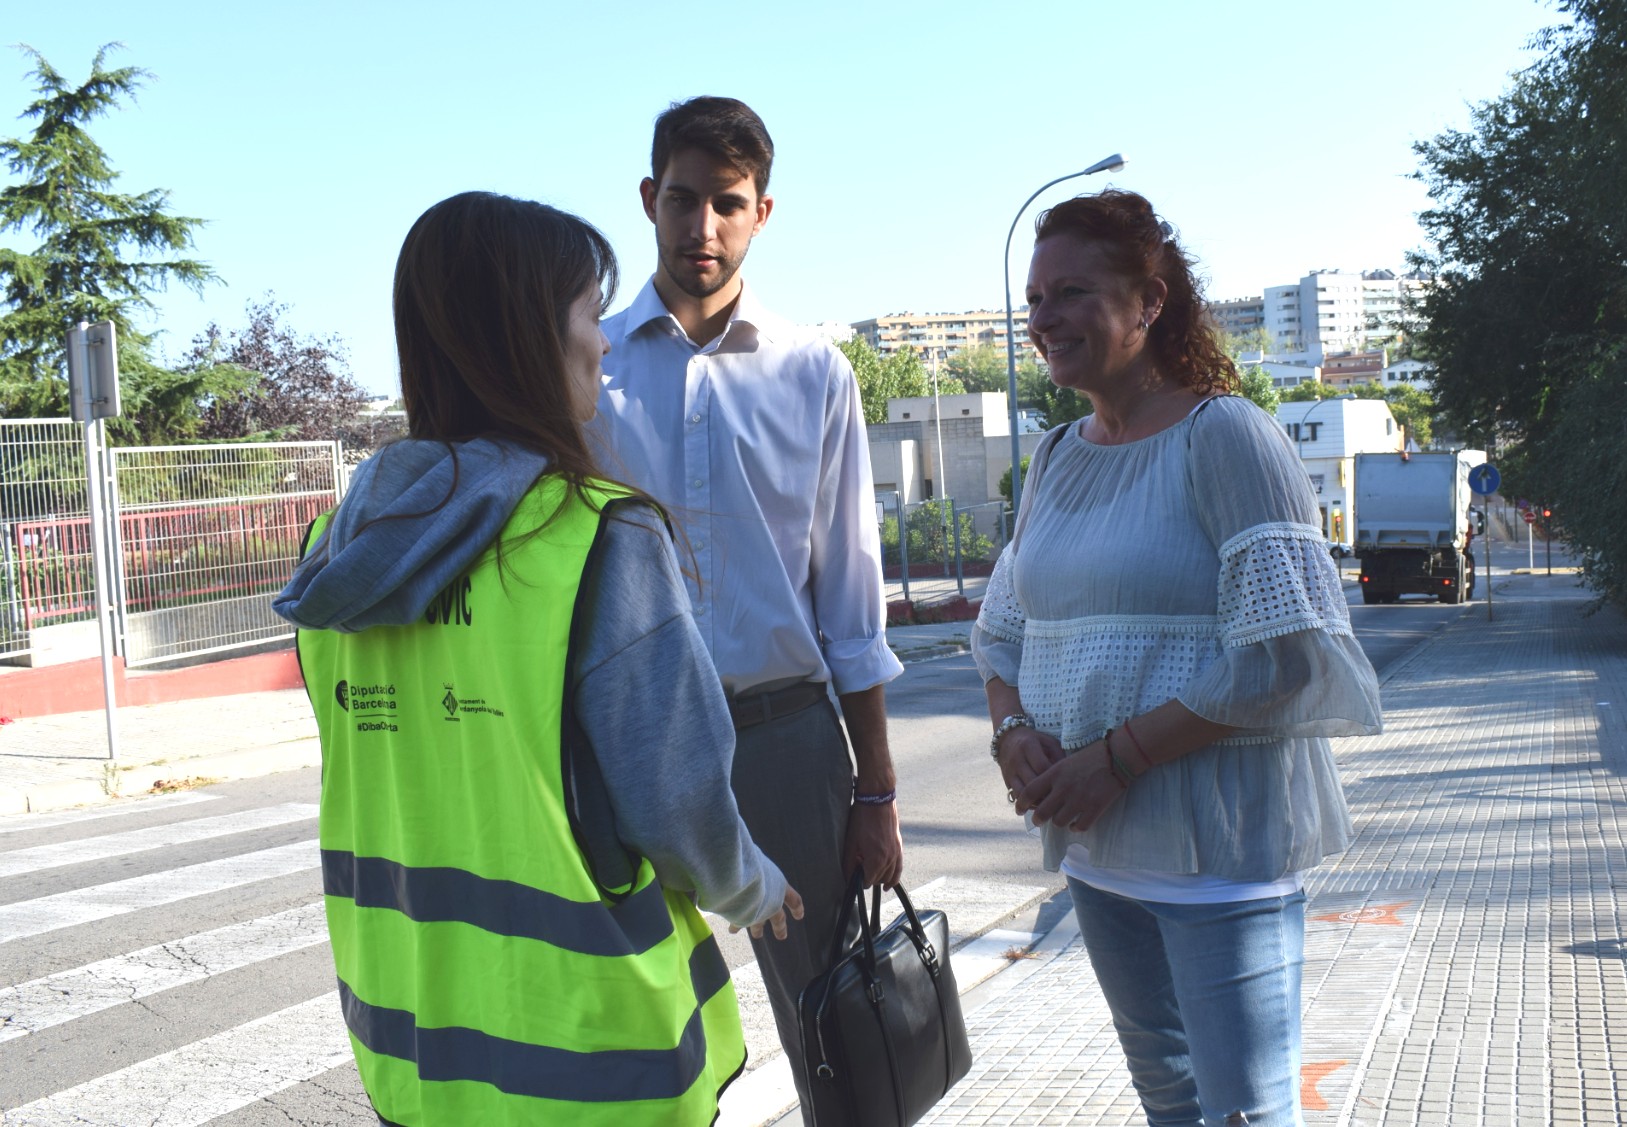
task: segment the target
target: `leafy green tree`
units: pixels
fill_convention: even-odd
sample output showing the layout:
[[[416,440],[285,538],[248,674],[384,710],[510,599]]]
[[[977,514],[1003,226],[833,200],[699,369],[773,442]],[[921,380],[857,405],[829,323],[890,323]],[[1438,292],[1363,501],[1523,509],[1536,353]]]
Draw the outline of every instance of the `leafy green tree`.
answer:
[[[1627,7],[1617,0],[1557,0],[1567,22],[1538,37],[1545,56],[1515,76],[1503,96],[1473,108],[1468,130],[1450,130],[1415,146],[1433,206],[1419,217],[1432,245],[1412,260],[1435,279],[1418,303],[1416,331],[1435,368],[1433,384],[1445,422],[1468,442],[1495,452],[1507,492],[1548,499],[1563,517],[1564,535],[1581,551],[1586,579],[1604,596],[1627,606],[1627,521],[1595,502],[1624,445],[1619,412],[1627,376],[1627,228],[1622,222],[1622,186],[1627,179]]]
[[[1003,392],[1008,389],[1007,359],[1004,352],[990,344],[979,344],[956,353],[947,360],[945,366],[949,375],[960,381],[967,391],[987,393]]]
[[[920,358],[912,349],[902,349],[882,357],[862,338],[855,336],[836,345],[852,365],[858,383],[866,424],[874,424],[887,422],[887,402],[891,399],[929,396],[933,395],[933,379]],[[962,394],[966,390],[959,380],[940,373],[938,382],[938,395]]]
[[[1273,384],[1272,378],[1266,370],[1258,365],[1247,365],[1239,367],[1239,393],[1269,413],[1274,413],[1281,399],[1279,391]]]
[[[1313,380],[1305,380],[1280,392],[1280,402],[1304,402],[1330,398],[1345,393],[1340,390],[1322,382]]]
[[[1261,326],[1242,334],[1222,333],[1222,345],[1234,361],[1250,353],[1255,354],[1256,359],[1271,354],[1276,347],[1274,339],[1268,330]]]
[[[961,382],[968,392],[1004,393],[1009,391],[1008,357],[1004,349],[991,344],[979,344],[956,353],[946,363],[948,374]],[[1017,361],[1020,400],[1024,386],[1046,378],[1037,361],[1031,356],[1024,356]]]
[[[133,96],[150,74],[136,67],[106,68],[109,45],[96,52],[88,79],[76,86],[64,78],[40,53],[28,48],[39,95],[22,113],[36,123],[28,137],[0,139],[0,154],[15,182],[0,190],[0,234],[27,232],[37,243],[29,250],[0,246],[0,413],[11,415],[67,415],[64,342],[66,330],[78,321],[113,321],[120,343],[121,389],[127,420],[114,430],[125,435],[165,439],[186,435],[194,417],[190,404],[218,389],[207,378],[169,373],[147,359],[150,338],[137,330],[131,318],[152,308],[151,295],[175,281],[196,291],[216,277],[207,264],[187,256],[202,220],[170,213],[168,192],[156,189],[133,194],[114,191],[117,175],[104,151],[86,132],[87,124]]]
[[[1011,504],[1013,496],[1012,485],[1012,472],[1009,465],[1002,474],[998,488],[1005,501],[1008,508]],[[1023,455],[1020,460],[1020,473],[1025,484],[1030,462],[1030,455]]]
[[[1410,438],[1423,448],[1431,446],[1434,441],[1436,406],[1433,396],[1428,392],[1411,384],[1401,384],[1383,389],[1383,397],[1388,403],[1394,416]]]

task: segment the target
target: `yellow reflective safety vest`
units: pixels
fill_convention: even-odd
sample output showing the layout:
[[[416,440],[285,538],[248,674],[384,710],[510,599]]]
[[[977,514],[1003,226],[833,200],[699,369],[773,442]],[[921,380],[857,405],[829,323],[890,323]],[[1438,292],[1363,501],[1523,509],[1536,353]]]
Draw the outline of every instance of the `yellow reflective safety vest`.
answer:
[[[320,838],[326,909],[343,1010],[363,1083],[382,1120],[405,1127],[500,1127],[525,1124],[706,1124],[715,1117],[719,1092],[744,1068],[745,1048],[733,986],[715,940],[689,897],[662,890],[647,859],[623,856],[620,882],[609,888],[577,827],[592,808],[596,769],[573,720],[566,686],[583,577],[592,567],[608,511],[621,501],[606,487],[591,491],[591,506],[548,476],[522,502],[503,531],[501,561],[491,547],[433,602],[420,623],[348,633],[300,630],[299,657],[320,730],[323,755]],[[526,539],[561,504],[559,516]]]

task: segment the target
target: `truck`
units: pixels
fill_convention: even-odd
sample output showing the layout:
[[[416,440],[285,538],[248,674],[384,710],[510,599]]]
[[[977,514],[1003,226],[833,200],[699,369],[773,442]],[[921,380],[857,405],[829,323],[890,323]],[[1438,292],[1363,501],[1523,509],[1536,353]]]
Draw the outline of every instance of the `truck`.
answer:
[[[1360,584],[1364,604],[1395,603],[1402,594],[1426,594],[1448,604],[1473,598],[1474,564],[1470,547],[1475,529],[1469,471],[1486,460],[1483,450],[1462,450],[1454,452],[1357,453],[1354,457],[1354,553],[1361,563]]]

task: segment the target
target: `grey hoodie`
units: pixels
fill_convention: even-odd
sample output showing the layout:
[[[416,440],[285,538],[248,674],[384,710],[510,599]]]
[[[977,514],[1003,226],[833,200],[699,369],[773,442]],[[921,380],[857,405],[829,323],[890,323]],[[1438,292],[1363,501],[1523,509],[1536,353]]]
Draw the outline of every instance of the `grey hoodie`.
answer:
[[[785,879],[752,841],[739,816],[729,783],[735,735],[719,680],[693,621],[675,554],[660,514],[648,506],[621,506],[607,527],[597,568],[586,579],[587,643],[577,657],[572,690],[579,721],[596,754],[614,814],[614,827],[591,827],[649,858],[663,887],[695,893],[698,904],[740,927],[760,923],[781,906]],[[485,550],[547,465],[547,459],[509,443],[478,440],[456,444],[456,462],[446,443],[408,440],[387,447],[356,469],[350,490],[327,528],[273,604],[278,613],[301,627],[349,631],[421,621],[430,600]]]

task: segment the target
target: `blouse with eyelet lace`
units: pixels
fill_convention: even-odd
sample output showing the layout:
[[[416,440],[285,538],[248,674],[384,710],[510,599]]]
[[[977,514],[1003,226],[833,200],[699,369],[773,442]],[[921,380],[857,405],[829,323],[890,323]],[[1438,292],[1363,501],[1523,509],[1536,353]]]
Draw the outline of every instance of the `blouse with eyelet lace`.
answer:
[[[1376,676],[1352,634],[1340,580],[1319,529],[1317,504],[1304,468],[1275,420],[1244,398],[1222,397],[1154,436],[1114,447],[1090,443],[1075,425],[1041,445],[1031,466],[1013,542],[997,562],[972,638],[979,673],[1018,686],[1024,710],[1070,752],[1172,698],[1208,720],[1238,729],[1232,736],[1147,772],[1083,835],[1046,825],[1042,831],[1045,868],[1058,870],[1070,843],[1084,844],[1092,866],[1157,874],[1196,874],[1243,882],[1270,882],[1308,867],[1349,844],[1352,828],[1327,737],[1375,733],[1381,726]]]

